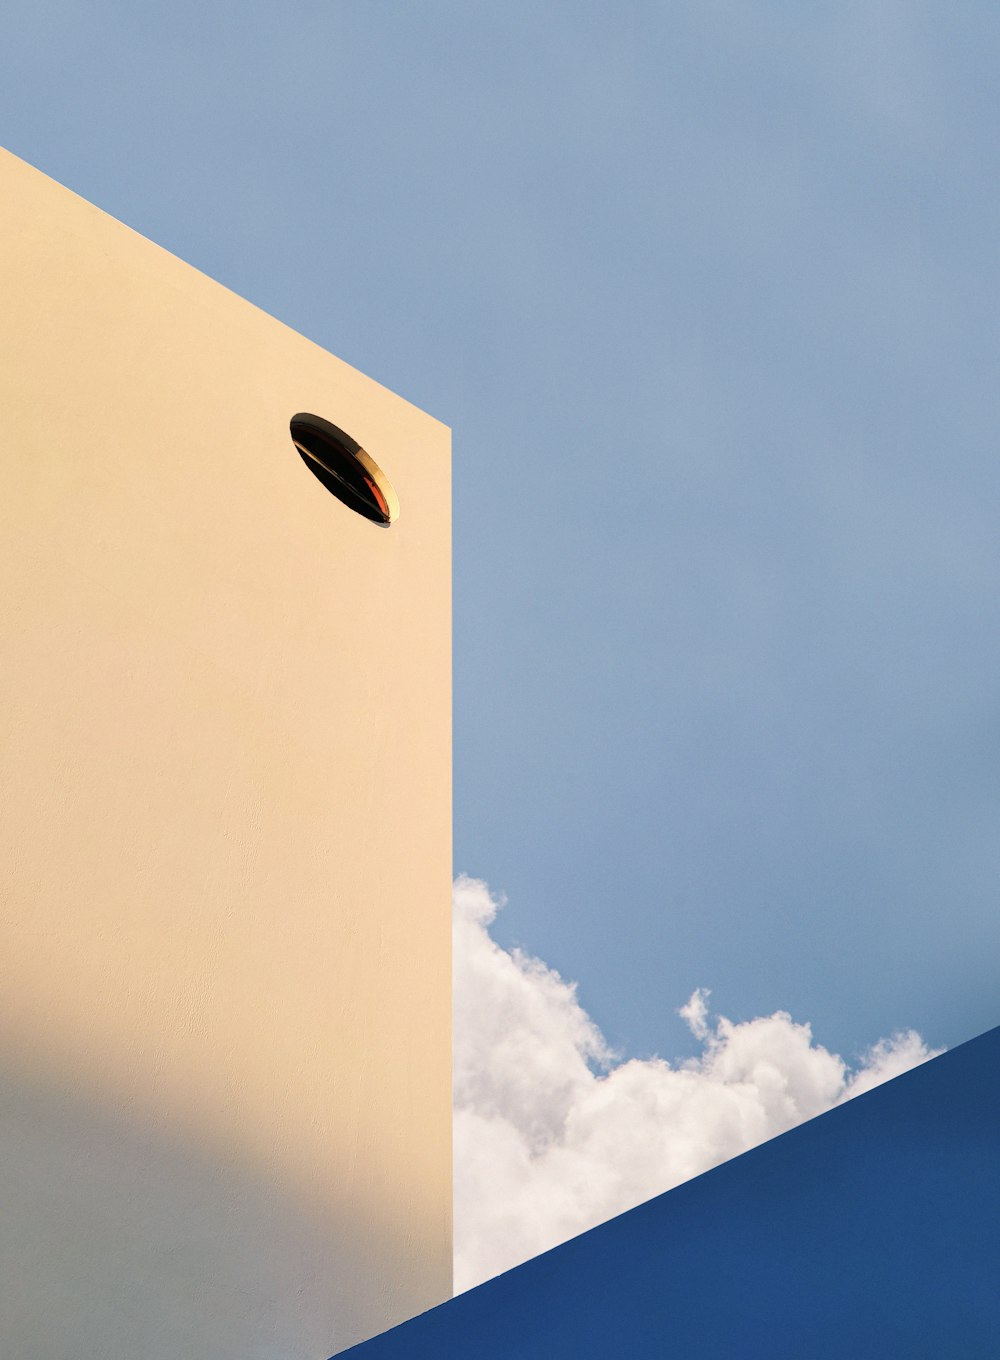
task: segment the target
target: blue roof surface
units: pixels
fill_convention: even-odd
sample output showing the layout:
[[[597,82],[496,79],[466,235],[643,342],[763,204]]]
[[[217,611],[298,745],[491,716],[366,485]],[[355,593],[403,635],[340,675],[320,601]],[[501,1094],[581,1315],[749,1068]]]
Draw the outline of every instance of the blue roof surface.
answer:
[[[577,1360],[638,1357],[710,1360],[858,1360],[878,1356],[880,1360],[996,1360],[1000,1353],[1000,1027],[346,1353],[360,1360],[419,1360],[461,1356],[476,1360]]]

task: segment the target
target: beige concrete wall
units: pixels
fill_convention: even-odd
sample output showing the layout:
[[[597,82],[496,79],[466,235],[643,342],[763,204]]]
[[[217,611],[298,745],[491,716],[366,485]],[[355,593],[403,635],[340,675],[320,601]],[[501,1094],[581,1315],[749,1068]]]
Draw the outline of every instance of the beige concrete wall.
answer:
[[[0,597],[2,612],[0,836],[0,1353],[18,1358],[323,1357],[439,1301],[450,1292],[450,541],[448,429],[13,157],[0,154]],[[354,435],[392,479],[402,507],[399,522],[383,530],[345,508],[310,474],[291,445],[287,421],[300,409],[320,414]]]

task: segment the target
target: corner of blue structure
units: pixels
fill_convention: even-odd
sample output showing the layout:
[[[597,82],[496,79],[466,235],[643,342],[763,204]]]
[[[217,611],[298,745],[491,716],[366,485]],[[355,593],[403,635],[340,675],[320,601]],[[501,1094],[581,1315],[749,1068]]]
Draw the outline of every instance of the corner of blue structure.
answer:
[[[344,1354],[363,1360],[437,1360],[474,1355],[475,1360],[656,1360],[695,1352],[700,1360],[887,1360],[995,1360],[1000,1354],[1000,1032],[999,1027]]]

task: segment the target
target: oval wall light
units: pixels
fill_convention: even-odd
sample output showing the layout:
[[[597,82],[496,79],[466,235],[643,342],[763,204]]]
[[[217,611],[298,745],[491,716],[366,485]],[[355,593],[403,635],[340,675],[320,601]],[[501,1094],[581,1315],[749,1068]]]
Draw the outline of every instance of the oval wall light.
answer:
[[[399,516],[399,502],[391,482],[367,452],[350,436],[329,421],[311,413],[298,413],[290,420],[290,432],[293,443],[306,465],[326,488],[343,503],[372,522],[387,527]]]

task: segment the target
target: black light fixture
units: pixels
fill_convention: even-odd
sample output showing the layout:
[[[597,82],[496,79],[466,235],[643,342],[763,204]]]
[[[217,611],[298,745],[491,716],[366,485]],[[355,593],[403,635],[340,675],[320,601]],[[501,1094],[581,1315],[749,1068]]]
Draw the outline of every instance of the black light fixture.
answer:
[[[291,438],[304,463],[323,485],[344,504],[372,522],[387,527],[395,521],[399,513],[398,499],[390,481],[366,451],[350,436],[327,420],[311,413],[297,413],[290,421]]]

